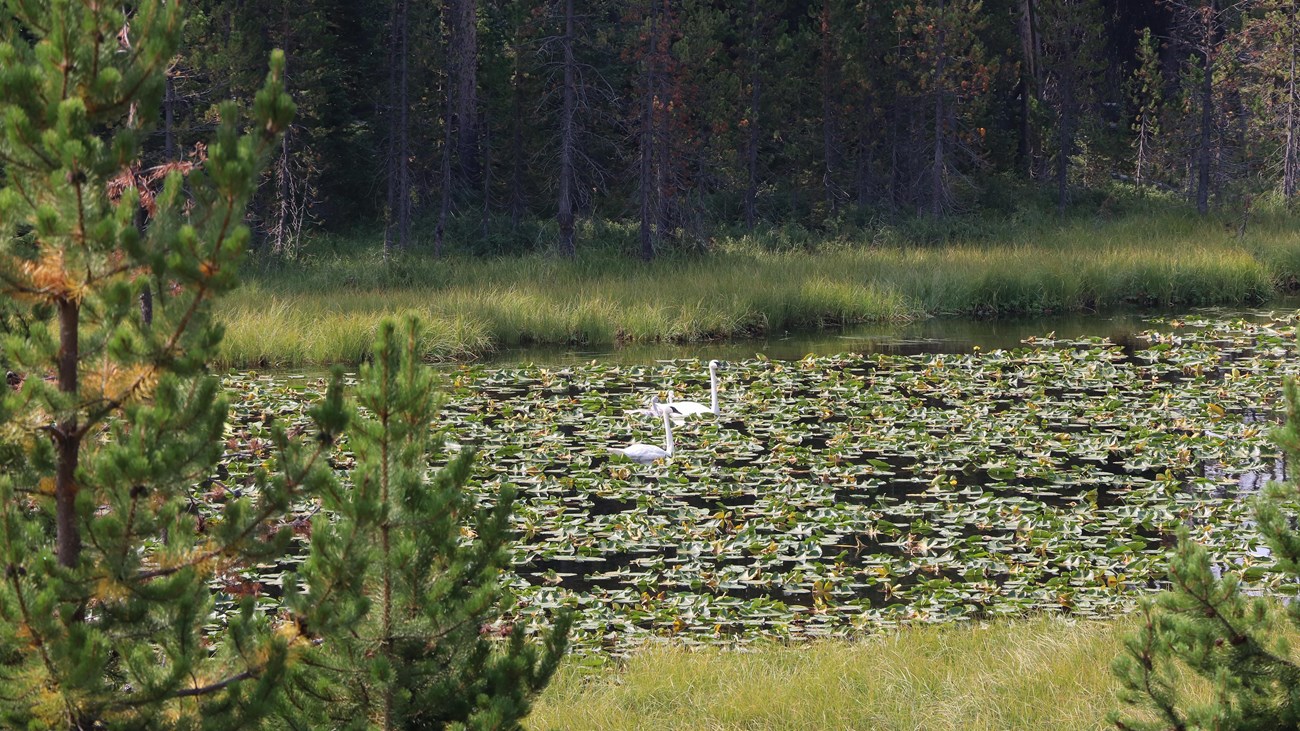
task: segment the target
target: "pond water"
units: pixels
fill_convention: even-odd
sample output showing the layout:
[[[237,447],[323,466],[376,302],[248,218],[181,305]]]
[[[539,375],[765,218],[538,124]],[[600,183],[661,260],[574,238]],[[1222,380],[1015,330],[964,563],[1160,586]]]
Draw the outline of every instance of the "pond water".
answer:
[[[1149,329],[1169,330],[1169,321],[1195,317],[1218,318],[1242,317],[1261,318],[1273,313],[1300,310],[1300,294],[1276,299],[1257,307],[1228,307],[1156,310],[1119,309],[1101,313],[1068,313],[994,319],[933,317],[906,323],[873,323],[821,330],[779,334],[760,339],[684,344],[630,344],[612,348],[537,346],[501,350],[482,362],[502,366],[530,363],[541,365],[563,365],[592,361],[629,365],[676,359],[741,360],[761,354],[769,359],[796,360],[807,355],[828,355],[847,352],[873,354],[910,355],[944,353],[971,353],[977,348],[985,350],[1019,348],[1025,340],[1052,334],[1059,338],[1106,337],[1117,343]]]
[[[515,570],[508,580],[520,599],[516,620],[538,627],[561,605],[581,610],[574,643],[581,652],[622,652],[649,641],[728,644],[854,634],[912,622],[958,621],[1044,610],[1097,618],[1129,610],[1138,595],[1159,587],[1175,529],[1189,525],[1222,566],[1242,567],[1251,586],[1278,594],[1296,589],[1270,573],[1244,501],[1283,469],[1268,433],[1282,412],[1281,379],[1300,373],[1293,320],[1263,308],[1231,317],[1209,310],[1173,314],[1123,345],[1102,339],[1152,326],[1140,315],[965,324],[959,336],[931,320],[879,338],[859,330],[820,340],[838,353],[792,361],[707,350],[695,354],[730,360],[720,379],[721,412],[677,424],[673,459],[641,466],[610,454],[630,441],[664,444],[665,424],[627,414],[653,392],[708,401],[708,373],[702,361],[665,348],[632,365],[576,351],[541,365],[499,363],[449,367],[441,429],[480,453],[472,489],[487,504],[506,483],[517,487]],[[325,385],[315,375],[233,374],[229,380],[235,415],[228,484],[246,483],[267,447],[267,413],[296,426]],[[937,343],[956,352],[882,353],[881,347],[907,349]],[[334,460],[345,480],[350,457],[344,449]],[[790,358],[808,352],[807,339],[787,350]]]

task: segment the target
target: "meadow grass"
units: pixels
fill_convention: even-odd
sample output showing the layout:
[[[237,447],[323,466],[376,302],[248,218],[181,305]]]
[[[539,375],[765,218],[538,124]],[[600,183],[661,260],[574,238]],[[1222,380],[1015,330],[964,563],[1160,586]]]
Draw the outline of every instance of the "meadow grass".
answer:
[[[1122,708],[1109,664],[1121,651],[1123,637],[1136,627],[1133,617],[1107,621],[1085,621],[1046,616],[1037,618],[908,628],[860,641],[828,641],[796,646],[768,646],[744,650],[659,648],[642,651],[615,667],[594,671],[570,660],[543,693],[526,723],[526,729],[586,729],[756,731],[839,729],[954,731],[1107,728],[1106,713]],[[1193,699],[1203,698],[1204,687],[1178,676]]]
[[[293,366],[364,359],[380,315],[417,313],[426,324],[425,355],[431,360],[468,359],[505,347],[534,344],[611,346],[626,343],[706,341],[861,322],[897,322],[926,316],[969,315],[981,316],[1091,310],[1131,304],[1155,306],[1256,303],[1300,282],[1300,241],[1293,216],[1261,216],[1240,236],[1219,221],[1150,211],[1110,219],[1090,218],[1005,225],[990,232],[924,244],[881,229],[809,238],[774,229],[762,235],[722,235],[707,253],[665,256],[648,263],[635,260],[617,243],[590,242],[575,262],[544,253],[486,258],[455,255],[436,260],[416,252],[382,261],[372,240],[322,243],[321,253],[271,269],[250,268],[245,285],[218,305],[217,317],[228,326],[220,366]],[[605,224],[588,231],[588,238],[614,229]]]

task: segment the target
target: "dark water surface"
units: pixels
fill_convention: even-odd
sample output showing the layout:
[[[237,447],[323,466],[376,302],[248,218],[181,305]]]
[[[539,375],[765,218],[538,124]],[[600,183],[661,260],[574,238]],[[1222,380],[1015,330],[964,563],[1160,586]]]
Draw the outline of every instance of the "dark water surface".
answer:
[[[1251,318],[1300,309],[1300,295],[1289,295],[1258,306],[1118,310],[1099,313],[1069,313],[994,319],[935,317],[904,323],[870,323],[832,329],[775,334],[763,339],[684,344],[632,344],[618,347],[546,346],[507,349],[485,359],[485,363],[508,365],[530,363],[540,365],[567,365],[595,360],[626,365],[678,359],[701,359],[740,360],[762,355],[773,360],[796,360],[810,354],[875,353],[902,355],[945,353],[958,354],[1020,347],[1027,339],[1051,336],[1062,339],[1106,336],[1116,342],[1148,330],[1170,331],[1169,321],[1193,318],[1219,319],[1241,317]]]

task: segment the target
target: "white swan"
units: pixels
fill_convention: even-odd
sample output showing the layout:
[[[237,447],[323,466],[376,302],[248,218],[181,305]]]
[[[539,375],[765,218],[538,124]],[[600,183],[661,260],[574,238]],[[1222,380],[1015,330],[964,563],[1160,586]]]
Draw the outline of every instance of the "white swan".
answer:
[[[621,454],[632,460],[641,464],[650,464],[658,460],[673,456],[674,449],[671,414],[667,406],[659,403],[658,396],[653,396],[648,410],[662,415],[664,421],[666,436],[665,448],[642,443],[634,443],[626,447],[618,448],[610,448],[611,452]]]
[[[720,414],[718,398],[718,383],[717,372],[721,363],[717,360],[710,360],[708,364],[710,375],[710,384],[711,406],[707,406],[697,401],[685,401],[673,402],[670,391],[669,402],[664,405],[675,414],[683,417],[697,414],[710,413],[716,415]]]

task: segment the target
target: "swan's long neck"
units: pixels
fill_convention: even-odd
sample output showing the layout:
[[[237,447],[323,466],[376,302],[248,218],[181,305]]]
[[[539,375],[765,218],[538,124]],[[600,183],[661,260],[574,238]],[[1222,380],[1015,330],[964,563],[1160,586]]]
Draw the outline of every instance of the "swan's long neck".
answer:
[[[669,409],[664,409],[663,414],[666,436],[666,453],[671,457],[674,452],[674,446],[672,430],[672,421]]]
[[[718,395],[717,367],[715,365],[710,367],[711,391],[711,402],[712,412],[716,415],[720,415]]]

